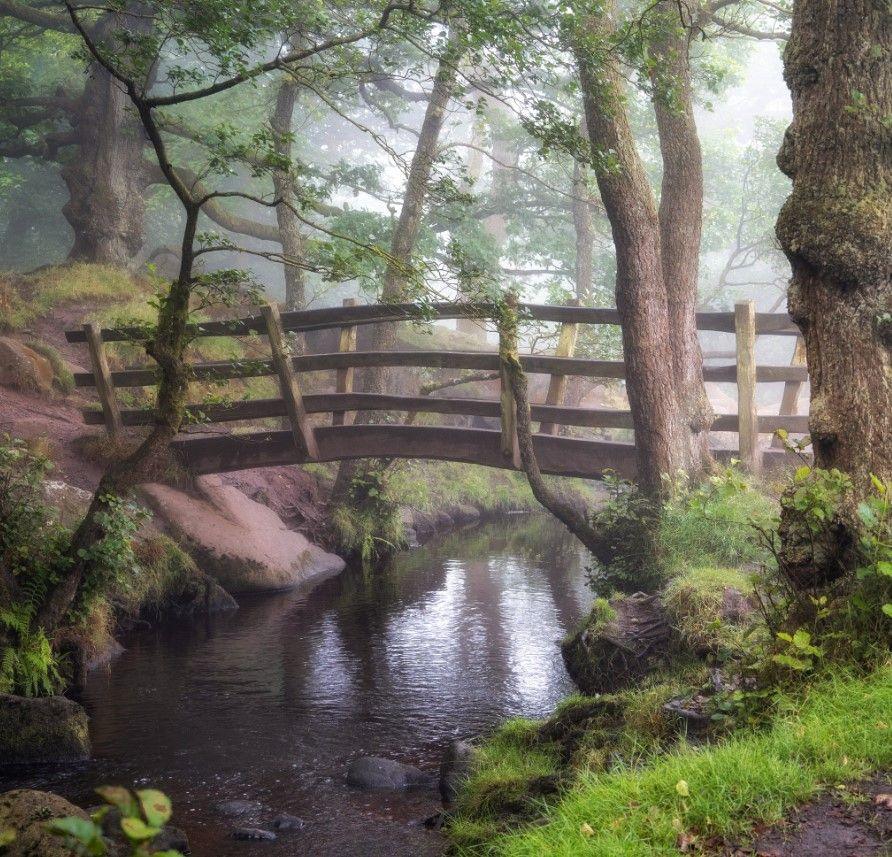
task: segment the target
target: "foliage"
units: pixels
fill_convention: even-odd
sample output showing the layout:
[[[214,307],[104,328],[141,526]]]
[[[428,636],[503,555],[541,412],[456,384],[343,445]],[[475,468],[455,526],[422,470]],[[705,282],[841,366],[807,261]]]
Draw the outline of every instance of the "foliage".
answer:
[[[889,739],[888,711],[892,708],[892,668],[887,663],[864,677],[842,672],[828,674],[804,696],[784,695],[775,719],[766,730],[745,729],[711,747],[693,748],[681,744],[676,750],[632,765],[621,761],[601,772],[581,772],[575,777],[557,803],[541,807],[546,816],[533,825],[511,825],[507,831],[482,823],[464,824],[462,817],[450,832],[459,843],[459,852],[505,855],[576,855],[582,853],[626,855],[675,852],[682,833],[696,844],[715,836],[740,837],[756,822],[771,822],[826,784],[847,781],[892,764],[892,743]],[[483,766],[488,757],[478,757]]]
[[[121,833],[131,847],[131,857],[182,857],[179,851],[171,850],[156,851],[152,847],[152,841],[160,835],[173,814],[170,799],[162,792],[152,789],[139,790],[133,793],[123,787],[105,786],[96,790],[105,803],[89,820],[73,816],[52,820],[49,824],[50,831],[60,837],[66,846],[82,857],[103,857],[109,852],[102,825],[103,821],[112,809],[116,809],[120,814],[119,824]]]
[[[340,550],[348,555],[358,557],[365,566],[374,564],[394,551],[405,542],[405,531],[400,512],[400,504],[389,486],[390,474],[387,464],[375,459],[357,468],[341,503],[332,512],[332,530]]]
[[[0,442],[0,596],[5,592],[6,605],[0,613],[0,638],[4,643],[0,666],[0,685],[9,691],[29,695],[44,695],[56,692],[62,684],[60,665],[45,636],[34,624],[34,620],[53,586],[63,575],[72,561],[69,551],[72,533],[45,502],[42,487],[53,464],[21,441],[8,438]],[[134,565],[131,541],[141,515],[135,506],[117,498],[108,498],[108,510],[102,513],[103,536],[85,551],[94,562],[67,619],[74,625],[88,620],[92,604],[115,583],[126,579]]]
[[[698,485],[692,485],[681,475],[669,486],[668,499],[657,513],[651,501],[639,494],[632,485],[614,477],[604,480],[609,492],[607,502],[596,511],[594,518],[599,527],[605,528],[614,547],[615,559],[607,566],[596,566],[589,572],[593,589],[604,596],[615,590],[630,592],[639,589],[654,591],[679,572],[691,568],[725,568],[758,563],[767,557],[754,526],[766,530],[773,529],[777,503],[753,484],[732,464]]]

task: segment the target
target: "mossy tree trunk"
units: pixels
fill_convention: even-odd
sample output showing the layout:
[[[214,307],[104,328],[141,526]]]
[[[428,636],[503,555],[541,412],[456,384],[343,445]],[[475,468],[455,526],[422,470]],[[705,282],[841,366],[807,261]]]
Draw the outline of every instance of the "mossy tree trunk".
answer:
[[[778,216],[777,235],[793,269],[788,300],[790,314],[802,330],[811,385],[810,430],[816,465],[823,468],[837,467],[852,476],[858,496],[869,490],[870,473],[887,480],[892,478],[892,318],[892,125],[892,17],[886,4],[867,0],[796,0],[791,33],[784,55],[785,76],[793,98],[793,119],[778,157],[779,166],[793,181],[792,192]]]

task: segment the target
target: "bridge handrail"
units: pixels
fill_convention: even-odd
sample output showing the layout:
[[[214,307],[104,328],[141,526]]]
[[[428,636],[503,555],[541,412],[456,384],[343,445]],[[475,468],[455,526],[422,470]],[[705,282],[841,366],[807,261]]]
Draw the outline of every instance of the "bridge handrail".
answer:
[[[467,318],[492,318],[495,305],[443,302],[421,306],[413,303],[356,305],[287,312],[281,313],[282,329],[287,332],[304,332],[334,328],[346,325],[356,326],[395,321],[428,321]],[[620,325],[617,309],[523,303],[519,305],[520,312],[530,320],[562,323]],[[241,318],[200,322],[190,325],[190,333],[197,337],[222,337],[266,333],[266,326],[261,314]],[[786,313],[756,313],[756,332],[761,335],[798,335],[799,330]],[[697,327],[701,330],[735,333],[735,312],[710,312],[697,312]],[[102,329],[102,342],[142,341],[150,335],[151,328],[147,326],[127,326]],[[66,340],[71,343],[87,342],[85,330],[66,331]]]

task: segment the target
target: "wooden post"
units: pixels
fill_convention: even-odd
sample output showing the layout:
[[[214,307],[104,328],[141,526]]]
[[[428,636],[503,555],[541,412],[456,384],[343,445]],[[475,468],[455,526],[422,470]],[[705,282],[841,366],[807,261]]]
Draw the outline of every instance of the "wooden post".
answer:
[[[798,401],[804,382],[800,381],[787,381],[784,386],[782,398],[779,410],[779,415],[796,415],[798,411]],[[805,342],[802,336],[797,337],[793,355],[791,359],[791,366],[801,366],[806,364]],[[779,437],[775,437],[772,442],[773,447],[782,447],[783,443]]]
[[[357,329],[355,325],[343,326],[340,331],[339,352],[351,352],[356,350],[357,340]],[[354,368],[348,367],[337,370],[336,385],[336,393],[349,393],[353,391]],[[332,426],[349,425],[353,415],[342,411],[335,411],[332,415]],[[343,300],[343,307],[351,307],[356,305],[356,298],[347,298]]]
[[[761,454],[759,446],[758,418],[756,399],[756,363],[755,346],[756,338],[755,315],[755,303],[751,301],[735,303],[735,318],[739,437],[739,446],[741,462],[748,471],[758,473],[761,468]]]
[[[279,378],[281,394],[285,404],[287,414],[291,422],[292,432],[296,447],[311,460],[318,460],[319,454],[313,427],[309,421],[292,363],[291,356],[285,347],[284,334],[278,307],[275,303],[262,306],[262,312],[267,328],[273,363]]]
[[[521,469],[521,464],[517,434],[517,408],[515,399],[511,388],[509,375],[504,363],[500,359],[500,408],[501,430],[501,452],[506,459],[510,459],[515,469]],[[503,359],[505,355],[518,354],[516,323],[511,333],[499,326],[499,354]]]
[[[99,396],[107,432],[110,437],[116,439],[121,435],[123,428],[119,406],[117,402],[113,383],[102,340],[101,330],[98,324],[94,322],[84,324],[84,330],[93,368],[95,387]]]
[[[563,323],[561,327],[558,341],[555,352],[555,357],[573,357],[578,334],[578,323]],[[546,397],[545,404],[558,406],[563,404],[567,383],[567,375],[551,375]],[[540,425],[539,432],[543,434],[555,435],[558,428],[557,424],[543,421]]]

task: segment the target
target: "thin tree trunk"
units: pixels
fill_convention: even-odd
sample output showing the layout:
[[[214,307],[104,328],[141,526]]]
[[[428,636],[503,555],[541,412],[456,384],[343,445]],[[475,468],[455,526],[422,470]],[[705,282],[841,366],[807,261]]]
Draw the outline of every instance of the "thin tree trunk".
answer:
[[[275,169],[272,174],[275,195],[285,203],[277,206],[276,213],[283,254],[286,261],[284,266],[285,296],[284,305],[287,310],[300,310],[306,307],[306,290],[305,273],[301,265],[303,261],[304,241],[300,222],[294,212],[296,205],[293,172],[289,169]],[[276,105],[271,120],[276,154],[291,161],[292,150],[291,136],[293,116],[298,88],[293,80],[285,78],[277,91]]]
[[[664,2],[659,21],[662,36],[652,45],[657,62],[652,77],[654,107],[658,129],[663,168],[660,203],[658,211],[664,284],[667,296],[675,381],[687,433],[688,450],[687,473],[694,479],[711,466],[708,439],[714,415],[702,378],[703,361],[696,323],[696,315],[703,204],[703,176],[701,148],[694,116],[688,33],[679,16],[680,9],[689,19],[691,12],[686,3]]]
[[[595,159],[595,172],[605,210],[610,221],[617,258],[616,303],[620,317],[627,375],[626,386],[633,418],[640,488],[653,497],[663,494],[663,478],[686,466],[688,456],[681,410],[671,378],[667,381],[667,367],[673,367],[671,328],[664,284],[658,217],[652,193],[635,145],[625,108],[622,81],[613,51],[608,47],[594,56],[588,46],[577,51],[588,132]],[[614,36],[615,3],[609,0],[603,14],[589,19],[593,37],[608,45]]]
[[[579,161],[575,159],[572,186],[572,211],[574,224],[576,253],[574,277],[576,297],[581,306],[591,306],[593,298],[593,285],[594,271],[593,258],[594,234],[591,193],[588,186],[586,167]]]
[[[886,7],[868,0],[796,0],[790,38],[784,54],[785,76],[793,98],[793,117],[777,162],[793,180],[792,192],[779,214],[776,233],[793,269],[788,296],[789,312],[803,332],[811,388],[810,429],[816,465],[823,468],[836,467],[852,475],[858,496],[868,491],[870,474],[892,480],[892,326],[888,318],[892,301],[892,138],[887,120],[892,113],[892,20]]]

